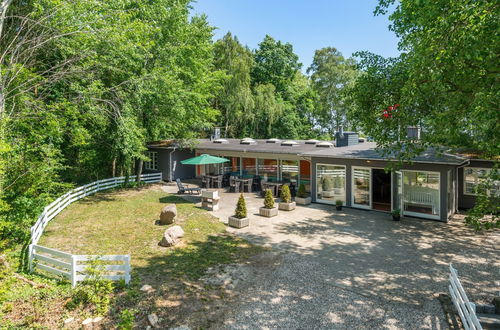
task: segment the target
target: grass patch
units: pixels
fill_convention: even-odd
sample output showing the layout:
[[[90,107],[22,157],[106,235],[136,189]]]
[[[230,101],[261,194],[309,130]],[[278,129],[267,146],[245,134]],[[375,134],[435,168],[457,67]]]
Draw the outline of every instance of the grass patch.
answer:
[[[203,315],[208,315],[210,301],[218,293],[197,284],[196,280],[203,276],[208,268],[216,265],[241,262],[263,251],[261,247],[255,246],[225,231],[225,225],[212,216],[208,212],[181,198],[165,193],[158,184],[132,189],[125,189],[103,192],[86,198],[71,205],[50,222],[38,244],[74,254],[130,254],[132,266],[132,285],[125,289],[117,289],[113,294],[110,311],[101,325],[106,328],[133,324],[140,327],[146,327],[145,315],[153,311],[163,316],[164,325],[172,325],[189,318],[192,313],[198,311]],[[35,288],[10,276],[0,277],[0,322],[8,327],[51,328],[61,327],[65,319],[71,316],[76,318],[69,328],[78,328],[82,320],[89,316],[89,310],[82,307],[71,311],[67,307],[73,292],[68,282],[45,276],[41,273],[23,275],[38,283],[46,283],[47,287]],[[165,248],[157,245],[167,227],[156,225],[161,210],[167,203],[176,203],[178,211],[179,225],[185,230],[185,236],[181,244],[173,248]],[[139,290],[143,283],[151,285],[157,290],[152,295]],[[13,270],[18,266],[11,265]],[[222,309],[214,308],[217,312]]]
[[[225,225],[204,210],[176,196],[167,194],[157,186],[128,190],[122,190],[100,193],[73,204],[56,217],[47,227],[40,242],[41,245],[77,254],[130,254],[133,271],[143,280],[165,280],[167,275],[177,279],[185,279],[194,280],[200,277],[208,267],[218,264],[237,262],[257,253],[260,249],[226,232]],[[178,211],[179,225],[185,230],[185,237],[179,246],[172,248],[165,248],[157,245],[167,227],[156,225],[161,209],[168,203],[176,203]]]

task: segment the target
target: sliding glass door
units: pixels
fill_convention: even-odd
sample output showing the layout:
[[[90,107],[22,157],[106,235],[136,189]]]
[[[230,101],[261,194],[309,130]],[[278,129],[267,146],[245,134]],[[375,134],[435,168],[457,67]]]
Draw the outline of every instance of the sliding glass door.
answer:
[[[371,208],[371,168],[357,167],[352,167],[352,205],[356,207],[367,208]]]
[[[440,172],[416,171],[403,171],[403,210],[404,214],[413,215],[421,217],[435,218],[439,218],[440,214]]]

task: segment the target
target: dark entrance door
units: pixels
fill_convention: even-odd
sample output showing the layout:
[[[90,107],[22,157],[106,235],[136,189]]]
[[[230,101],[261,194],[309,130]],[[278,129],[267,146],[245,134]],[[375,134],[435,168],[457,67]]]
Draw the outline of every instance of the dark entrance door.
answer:
[[[378,169],[372,168],[372,208],[378,210],[391,211],[391,173],[387,173],[382,169]]]

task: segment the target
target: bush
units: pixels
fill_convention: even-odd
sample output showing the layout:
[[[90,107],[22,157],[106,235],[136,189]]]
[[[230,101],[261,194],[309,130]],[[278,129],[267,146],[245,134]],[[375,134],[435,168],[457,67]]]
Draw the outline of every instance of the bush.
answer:
[[[399,217],[400,215],[400,210],[398,209],[393,209],[395,210],[391,211],[391,214],[396,217]]]
[[[118,329],[127,330],[129,330],[133,328],[134,323],[135,319],[135,315],[137,311],[133,309],[124,309],[120,314],[119,318]]]
[[[247,217],[247,213],[246,204],[243,194],[240,194],[235,211],[235,217],[240,219],[245,218]]]
[[[335,206],[342,206],[343,205],[343,201],[341,200],[336,200],[335,204],[337,205]]]
[[[282,202],[287,203],[291,203],[291,196],[290,189],[288,185],[283,185],[282,187],[281,194],[281,198]]]
[[[87,279],[78,284],[78,285],[73,292],[72,299],[67,306],[69,309],[73,309],[80,305],[89,306],[93,307],[98,315],[104,315],[108,310],[110,302],[110,295],[113,290],[113,285],[112,281],[105,279],[101,276],[103,272],[98,260],[93,260],[87,268],[86,272],[88,275]]]
[[[306,189],[304,184],[303,183],[299,185],[299,188],[297,192],[297,196],[301,198],[306,198],[307,196],[307,194]]]
[[[267,189],[265,193],[264,206],[265,208],[270,209],[274,208],[275,203],[272,191],[269,189]]]

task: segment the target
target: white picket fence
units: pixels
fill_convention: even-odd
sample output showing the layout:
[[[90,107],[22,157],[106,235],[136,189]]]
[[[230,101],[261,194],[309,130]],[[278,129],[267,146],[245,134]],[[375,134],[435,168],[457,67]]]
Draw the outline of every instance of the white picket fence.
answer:
[[[123,280],[128,284],[131,278],[130,255],[106,255],[102,256],[84,255],[74,255],[53,249],[33,244],[30,248],[30,264],[31,270],[35,267],[39,269],[56,275],[65,277],[70,280],[73,287],[79,282],[84,280],[89,276],[87,272],[88,267],[94,267],[99,269],[99,277],[104,279],[115,280]],[[95,261],[95,264],[91,263]]]
[[[124,280],[127,284],[130,279],[130,255],[105,255],[101,256],[81,255],[74,255],[46,247],[37,245],[40,238],[49,222],[58,214],[69,205],[74,202],[96,192],[116,187],[122,185],[125,181],[127,177],[115,177],[107,179],[96,181],[74,189],[59,197],[45,208],[34,225],[31,228],[31,243],[29,247],[29,266],[31,271],[36,267],[41,270],[45,271],[68,278],[74,287],[80,281],[84,280],[87,275],[85,271],[88,266],[88,262],[92,260],[98,260],[99,266],[103,272],[103,277],[112,280]],[[162,181],[162,173],[153,173],[151,174],[141,174],[141,182],[154,183]],[[136,176],[129,176],[129,181],[134,181]]]
[[[464,289],[459,280],[457,270],[453,268],[452,264],[450,264],[449,289],[452,301],[462,321],[463,325],[466,330],[481,330],[482,327],[476,315],[475,304],[469,301]]]

